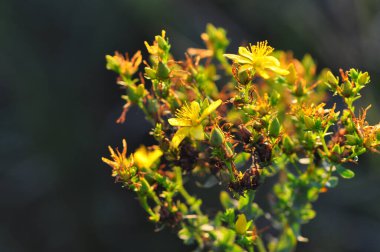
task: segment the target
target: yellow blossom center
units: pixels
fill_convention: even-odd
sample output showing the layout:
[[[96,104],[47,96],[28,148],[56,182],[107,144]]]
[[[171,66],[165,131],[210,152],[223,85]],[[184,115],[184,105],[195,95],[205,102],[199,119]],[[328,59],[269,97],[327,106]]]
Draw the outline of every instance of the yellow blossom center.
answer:
[[[250,45],[250,47],[247,47],[255,57],[259,57],[266,56],[270,54],[274,51],[274,48],[268,45],[268,43],[265,39],[265,41],[257,42],[257,44],[255,45]]]
[[[196,125],[200,123],[198,119],[199,119],[200,115],[200,107],[198,103],[194,102],[190,104],[190,105],[186,103],[181,109],[177,110],[176,115],[176,117],[180,119],[185,120],[191,121],[192,126],[193,125]]]

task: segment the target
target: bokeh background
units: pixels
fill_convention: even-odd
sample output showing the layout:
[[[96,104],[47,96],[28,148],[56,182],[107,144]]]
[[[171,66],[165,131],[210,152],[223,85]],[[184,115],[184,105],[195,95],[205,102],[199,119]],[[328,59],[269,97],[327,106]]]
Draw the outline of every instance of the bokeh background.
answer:
[[[150,143],[149,133],[150,126],[136,108],[127,114],[127,122],[121,126],[114,123],[122,108],[121,91],[115,83],[115,75],[105,69],[105,55],[117,50],[132,53],[139,49],[146,53],[143,43],[165,28],[171,40],[174,55],[180,58],[187,47],[201,47],[202,42],[199,36],[208,22],[225,27],[231,40],[230,52],[235,52],[240,42],[268,39],[275,48],[292,50],[298,58],[309,52],[314,56],[320,68],[329,66],[336,74],[339,68],[355,67],[371,72],[372,83],[363,93],[362,106],[373,104],[369,119],[373,124],[379,121],[380,69],[380,0],[321,0],[227,1],[143,0],[139,1],[121,0],[67,0],[63,1],[43,0],[0,0],[0,251],[191,251],[169,230],[156,233],[131,193],[127,192],[114,183],[108,167],[99,160],[101,156],[107,155],[106,145],[120,145],[122,137],[127,139],[131,151],[141,143]],[[316,204],[317,218],[303,228],[304,234],[311,242],[299,246],[299,251],[380,251],[380,177],[379,156],[365,154],[356,170],[356,179],[341,182],[339,187],[321,196]]]

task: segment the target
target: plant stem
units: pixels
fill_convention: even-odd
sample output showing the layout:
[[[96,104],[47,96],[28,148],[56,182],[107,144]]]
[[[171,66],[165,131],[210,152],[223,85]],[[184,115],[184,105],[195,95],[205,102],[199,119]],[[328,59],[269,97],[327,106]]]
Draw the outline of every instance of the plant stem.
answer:
[[[177,187],[178,191],[182,196],[185,200],[186,202],[196,214],[201,215],[203,215],[198,204],[197,203],[197,199],[189,194],[186,190],[183,185],[182,174],[180,167],[174,167],[174,169],[176,177]]]

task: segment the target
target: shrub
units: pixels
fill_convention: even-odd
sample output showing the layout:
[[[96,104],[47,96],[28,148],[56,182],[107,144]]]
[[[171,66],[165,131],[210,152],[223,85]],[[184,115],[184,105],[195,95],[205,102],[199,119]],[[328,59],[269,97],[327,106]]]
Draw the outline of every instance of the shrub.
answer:
[[[124,139],[122,151],[109,147],[111,157],[102,160],[112,167],[112,176],[126,188],[134,192],[150,220],[159,227],[174,228],[185,244],[195,244],[199,251],[293,251],[298,242],[307,240],[301,234],[301,226],[316,216],[312,204],[321,194],[336,186],[340,177],[347,179],[354,177],[354,172],[344,167],[346,163],[357,163],[358,156],[368,151],[376,152],[380,140],[379,125],[372,126],[365,120],[368,107],[357,112],[354,102],[361,97],[359,92],[371,81],[368,73],[353,69],[346,71],[340,70],[339,78],[326,68],[318,72],[314,60],[308,55],[297,61],[290,52],[275,51],[266,41],[239,47],[237,54],[225,54],[229,43],[225,30],[209,25],[201,36],[206,45],[205,49],[189,48],[183,60],[176,60],[170,53],[171,46],[165,32],[156,36],[152,44],[145,42],[149,55],[149,62],[143,60],[139,50],[131,59],[116,52],[114,56],[106,55],[107,68],[119,74],[117,82],[126,90],[122,97],[126,102],[118,123],[124,123],[129,106],[137,106],[145,113],[146,119],[154,125],[151,134],[158,144],[150,147],[142,146],[132,154],[127,155],[127,144]],[[202,200],[188,192],[184,184],[193,182],[206,189],[214,185],[221,189],[220,200],[223,210],[210,214],[202,206]],[[265,183],[272,187],[269,200],[259,205],[254,198],[256,194]],[[344,105],[341,110],[334,104],[329,106],[325,103],[332,95],[340,97]],[[141,62],[145,65],[144,72],[137,75]]]

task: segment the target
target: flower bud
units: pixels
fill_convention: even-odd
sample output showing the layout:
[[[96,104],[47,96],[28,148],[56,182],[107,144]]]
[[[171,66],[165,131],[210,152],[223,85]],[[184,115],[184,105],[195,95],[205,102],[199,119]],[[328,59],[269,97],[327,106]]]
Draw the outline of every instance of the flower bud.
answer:
[[[346,122],[345,125],[346,123],[345,129],[346,127],[347,132],[352,133],[356,131],[356,128],[354,123],[351,118],[347,118]]]
[[[353,135],[347,134],[346,136],[345,134],[346,142],[347,144],[352,146],[356,145],[360,145],[362,142],[362,141],[357,135]]]
[[[310,130],[314,128],[315,123],[313,119],[312,118],[308,116],[304,116],[304,120],[306,128]]]
[[[251,81],[250,77],[248,73],[248,71],[241,71],[241,72],[239,71],[238,75],[238,79],[239,83],[244,84],[242,85],[246,85]]]
[[[246,216],[243,214],[239,214],[237,220],[235,224],[235,228],[236,232],[237,233],[241,235],[243,235],[245,234],[247,229],[246,230],[247,223]]]
[[[352,79],[356,80],[358,78],[359,74],[359,73],[356,69],[352,68],[351,68],[348,73],[348,74],[351,78]]]
[[[144,96],[145,92],[145,88],[144,83],[143,85],[142,83],[138,85],[136,91],[137,96],[140,98],[142,98]]]
[[[149,79],[156,79],[156,71],[148,67],[145,67],[145,74],[146,74],[145,76]]]
[[[106,68],[109,70],[111,70],[117,73],[120,73],[120,64],[115,57],[114,57],[110,55],[106,55],[106,63],[107,61]]]
[[[342,152],[341,148],[339,144],[335,144],[332,149],[332,153],[339,154],[343,153]]]
[[[342,85],[341,87],[342,89],[342,93],[344,97],[348,97],[352,96],[353,92],[352,85],[349,81],[345,81]]]
[[[298,80],[295,84],[294,90],[293,92],[295,96],[300,97],[304,96],[307,92],[306,88],[305,90],[305,85],[303,84],[301,80]]]
[[[342,150],[339,144],[335,144],[332,149],[329,155],[329,156],[332,161],[337,162],[339,163],[341,160],[341,156]]]
[[[166,50],[168,46],[167,41],[161,36],[156,36],[155,38],[157,42],[159,47],[163,50]]]
[[[217,147],[221,146],[225,140],[225,137],[223,132],[218,126],[214,126],[214,127],[211,132],[210,143],[212,146]]]
[[[333,87],[336,87],[339,83],[339,78],[335,77],[332,73],[331,71],[328,71],[326,75],[327,82]]]
[[[363,72],[365,73],[360,73],[358,79],[358,84],[363,86],[370,82],[370,78],[368,72]]]

